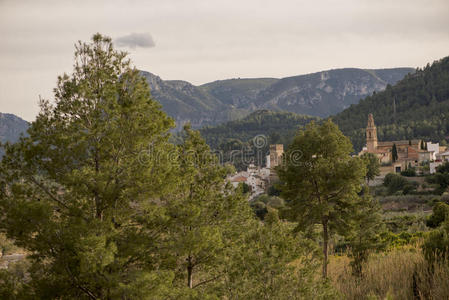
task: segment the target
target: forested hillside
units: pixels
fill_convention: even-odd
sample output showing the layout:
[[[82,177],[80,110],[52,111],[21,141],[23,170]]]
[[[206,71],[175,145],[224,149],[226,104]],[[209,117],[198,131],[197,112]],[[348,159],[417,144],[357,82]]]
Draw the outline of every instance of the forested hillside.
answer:
[[[385,91],[374,93],[335,116],[333,118],[345,135],[350,137],[356,150],[360,150],[365,143],[365,130],[368,113],[373,113],[378,135],[379,141],[419,138],[435,141],[442,141],[449,138],[449,57],[446,57],[418,70],[414,73],[410,74],[393,86],[388,85]]]
[[[260,165],[265,165],[265,156],[268,152],[270,144],[284,144],[284,146],[290,144],[297,130],[312,121],[317,121],[321,118],[287,112],[280,112],[265,110],[259,110],[240,120],[232,121],[213,127],[205,127],[200,129],[200,133],[213,150],[220,155],[223,162],[231,162],[239,170],[245,169],[250,162]],[[236,150],[239,155],[231,156]]]
[[[201,134],[208,144],[214,149],[216,149],[229,142],[238,141],[244,143],[249,141],[258,135],[265,135],[270,143],[282,143],[286,144],[291,142],[291,138],[299,128],[313,120],[319,120],[319,118],[305,115],[300,115],[288,112],[280,112],[265,110],[259,110],[240,120],[232,121],[213,127],[205,127],[200,130]]]

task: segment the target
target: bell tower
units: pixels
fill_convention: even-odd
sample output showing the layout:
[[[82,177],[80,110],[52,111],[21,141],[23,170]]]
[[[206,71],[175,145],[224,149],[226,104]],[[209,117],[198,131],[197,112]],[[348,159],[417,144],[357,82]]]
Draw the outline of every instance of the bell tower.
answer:
[[[373,115],[370,113],[368,116],[368,121],[366,131],[366,139],[367,151],[372,153],[376,151],[377,147],[377,129],[374,123]]]

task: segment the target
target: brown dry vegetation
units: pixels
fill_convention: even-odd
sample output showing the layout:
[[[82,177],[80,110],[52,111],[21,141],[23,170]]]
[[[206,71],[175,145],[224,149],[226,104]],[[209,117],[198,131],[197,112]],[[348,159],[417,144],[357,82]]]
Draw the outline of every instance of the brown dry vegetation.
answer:
[[[449,265],[436,264],[431,267],[425,260],[418,246],[411,246],[372,255],[364,270],[363,276],[360,280],[352,275],[348,256],[335,256],[331,258],[329,266],[329,275],[336,290],[341,293],[344,299],[433,299],[437,300],[444,299],[449,299]]]

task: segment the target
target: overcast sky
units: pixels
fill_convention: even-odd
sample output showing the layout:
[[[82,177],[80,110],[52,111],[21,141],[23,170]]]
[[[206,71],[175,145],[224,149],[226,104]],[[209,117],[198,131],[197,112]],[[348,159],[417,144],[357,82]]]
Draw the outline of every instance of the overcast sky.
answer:
[[[368,68],[417,67],[449,55],[449,0],[301,0],[281,1],[229,0],[225,1],[203,0],[132,0],[124,1],[0,0],[0,112],[13,113],[27,120],[33,120],[38,111],[39,95],[51,99],[57,76],[72,69],[74,43],[78,40],[87,41],[96,32],[111,36],[118,48],[128,51],[136,67],[156,74],[165,79],[184,79],[197,85],[219,79],[242,77],[282,77],[309,73],[333,68],[352,67]]]

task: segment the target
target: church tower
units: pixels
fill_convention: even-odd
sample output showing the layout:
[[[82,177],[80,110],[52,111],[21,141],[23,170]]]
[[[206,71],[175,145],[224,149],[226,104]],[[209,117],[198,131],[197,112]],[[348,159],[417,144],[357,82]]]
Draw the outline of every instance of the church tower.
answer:
[[[270,145],[270,164],[269,162],[270,168],[273,168],[281,164],[283,152],[283,144],[272,144],[274,145]]]
[[[370,113],[368,116],[368,122],[366,130],[366,139],[367,151],[371,153],[376,151],[377,147],[377,129],[374,123],[373,115]]]

